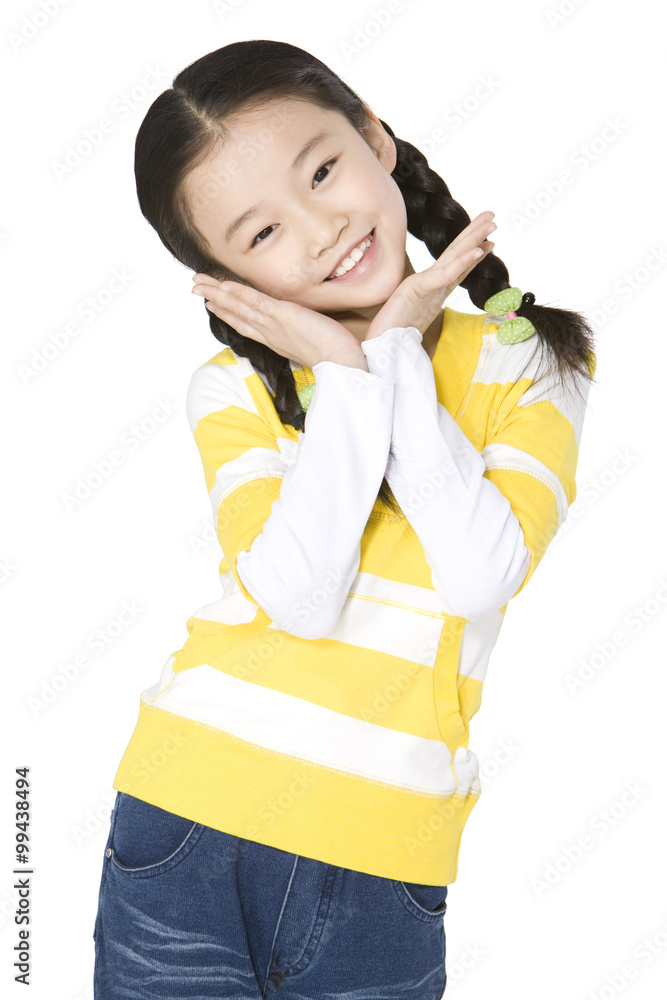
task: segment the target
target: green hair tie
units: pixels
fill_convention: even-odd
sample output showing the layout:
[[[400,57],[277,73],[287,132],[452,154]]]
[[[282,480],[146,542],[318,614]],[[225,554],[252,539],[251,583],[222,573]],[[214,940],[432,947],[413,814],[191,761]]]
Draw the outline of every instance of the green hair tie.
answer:
[[[500,321],[497,339],[500,344],[513,344],[524,340],[536,333],[536,329],[532,322],[526,317],[516,315],[516,310],[524,304],[533,304],[535,300],[533,293],[527,293],[523,296],[520,289],[515,286],[502,290],[489,298],[484,305],[485,311],[495,317],[506,317]]]

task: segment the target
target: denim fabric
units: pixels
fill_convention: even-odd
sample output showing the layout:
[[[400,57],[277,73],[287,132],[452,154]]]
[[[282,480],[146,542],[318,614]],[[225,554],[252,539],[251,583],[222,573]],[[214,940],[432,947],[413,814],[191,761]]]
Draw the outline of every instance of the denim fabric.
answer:
[[[444,919],[447,888],[408,883],[341,868],[214,830],[165,811],[124,793],[117,794],[106,846],[95,927],[94,1000],[195,1000],[266,998],[279,991],[283,1000],[398,1000],[441,1000],[446,984]]]

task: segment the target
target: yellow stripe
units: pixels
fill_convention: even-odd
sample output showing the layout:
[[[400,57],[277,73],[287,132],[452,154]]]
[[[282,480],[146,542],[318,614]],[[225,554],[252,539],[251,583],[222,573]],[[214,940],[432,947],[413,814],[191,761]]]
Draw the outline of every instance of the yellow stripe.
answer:
[[[460,705],[460,710],[462,718],[467,727],[470,721],[479,709],[481,705],[483,689],[483,682],[463,675],[459,674],[457,679],[458,685],[458,697]]]
[[[251,744],[225,733],[142,704],[131,745],[132,753],[126,752],[115,775],[114,788],[182,816],[230,834],[327,863],[382,877],[435,885],[449,884],[456,879],[460,837],[469,815],[478,800],[479,791],[441,797],[413,792],[343,773]]]
[[[533,574],[558,528],[558,510],[553,491],[537,478],[525,472],[506,469],[491,469],[485,471],[484,476],[497,486],[501,493],[508,499],[524,533],[525,543],[531,554],[531,560],[527,575],[514,597],[521,591]],[[561,480],[564,486],[570,481],[564,475]],[[572,496],[572,487],[568,486],[570,496]]]
[[[527,406],[517,405],[518,399],[532,384],[532,380],[523,379],[508,390],[507,386],[477,384],[461,424],[462,429],[480,451],[486,445],[501,443],[511,445],[528,453],[551,469],[561,482],[569,503],[574,500],[574,472],[577,464],[578,452],[573,425],[550,401],[538,401]]]
[[[226,626],[225,640],[239,635],[231,650],[216,654],[215,635],[202,632],[200,643],[190,642],[173,667],[178,672],[206,663],[214,668],[239,679],[307,701],[346,716],[423,738],[441,740],[441,735],[436,716],[433,687],[433,667],[384,653],[327,639],[318,640],[317,665],[314,669],[312,641],[281,631],[267,628],[258,635],[258,624]],[[451,710],[457,710],[456,689],[456,662],[452,658],[442,662],[440,673]],[[452,753],[456,748],[456,731],[450,728],[448,734]],[[453,677],[447,673],[453,669]]]
[[[254,540],[261,531],[264,523],[270,515],[273,502],[279,497],[282,479],[274,476],[256,479],[241,485],[226,497],[218,506],[217,527],[217,536],[225,557],[218,570],[222,574],[230,568],[243,595],[257,605],[256,600],[246,589],[238,573],[236,562],[239,552],[250,549]]]
[[[458,668],[463,631],[468,619],[461,617],[448,615],[444,621],[433,669],[433,691],[437,718],[441,739],[445,742],[453,757],[459,746],[467,744],[467,730],[460,714],[460,705],[458,695]]]
[[[202,459],[208,493],[213,488],[218,470],[227,462],[238,458],[251,448],[255,447],[274,450],[280,454],[275,435],[269,429],[261,418],[236,405],[229,405],[200,419],[194,431],[194,437]]]
[[[226,347],[206,362],[210,364],[231,365],[238,365],[238,361],[231,348]]]
[[[438,400],[455,416],[463,405],[482,345],[482,327],[486,314],[469,314],[460,312],[445,306],[441,333],[433,360],[434,374]]]

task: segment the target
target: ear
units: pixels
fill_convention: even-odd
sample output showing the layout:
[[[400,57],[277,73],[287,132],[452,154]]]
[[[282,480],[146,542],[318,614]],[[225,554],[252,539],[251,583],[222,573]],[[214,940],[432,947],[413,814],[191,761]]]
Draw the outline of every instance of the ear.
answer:
[[[362,127],[362,133],[364,138],[387,171],[391,173],[395,168],[397,160],[397,151],[395,143],[391,136],[384,129],[379,119],[371,109],[366,106],[366,112],[370,120],[368,125]]]

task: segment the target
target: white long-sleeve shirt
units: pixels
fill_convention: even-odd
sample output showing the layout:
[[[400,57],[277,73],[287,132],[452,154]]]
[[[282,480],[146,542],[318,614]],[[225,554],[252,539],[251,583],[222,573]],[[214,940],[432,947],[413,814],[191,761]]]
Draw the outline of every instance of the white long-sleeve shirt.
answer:
[[[309,638],[324,635],[334,626],[359,566],[360,540],[384,474],[401,508],[420,539],[438,591],[450,613],[466,617],[484,614],[505,604],[518,589],[528,571],[530,556],[519,522],[508,499],[485,477],[485,461],[437,398],[432,363],[421,344],[423,337],[418,329],[397,327],[361,344],[370,371],[325,360],[313,366],[317,386],[307,412],[304,435],[297,458],[284,477],[281,492],[262,531],[249,550],[239,553],[236,564],[242,580],[259,605],[287,628],[294,604],[313,608],[306,626],[295,633]],[[327,601],[315,607],[306,598],[327,580]]]
[[[438,401],[432,361],[421,345],[424,337],[416,327],[395,327],[361,344],[370,371],[325,360],[312,368],[316,381],[296,459],[284,474],[279,497],[273,504],[270,515],[248,549],[237,553],[236,568],[246,590],[280,627],[306,638],[323,637],[334,627],[360,564],[360,541],[384,475],[399,505],[418,536],[432,572],[433,584],[449,613],[470,618],[503,606],[524,584],[531,564],[531,553],[512,503],[488,477],[484,456],[467,437],[450,412]],[[311,596],[323,588],[327,598],[316,603]]]
[[[529,568],[530,557],[521,526],[506,496],[484,476],[487,464],[445,407],[438,402],[431,359],[421,345],[424,337],[416,327],[390,329],[376,338],[362,342],[361,347],[368,360],[369,371],[390,379],[394,385],[392,433],[387,479],[396,498],[423,545],[435,587],[451,613],[468,618],[484,614],[505,604],[517,592]]]
[[[244,586],[279,627],[308,639],[325,635],[334,627],[360,563],[360,541],[385,473],[392,430],[393,383],[382,376],[330,361],[321,361],[312,368],[318,382],[306,413],[305,427],[296,458],[282,479],[279,498],[273,502],[270,516],[248,550],[237,555],[237,569]],[[313,596],[321,590],[327,597],[316,603]],[[300,610],[299,621],[294,623],[295,607]]]

